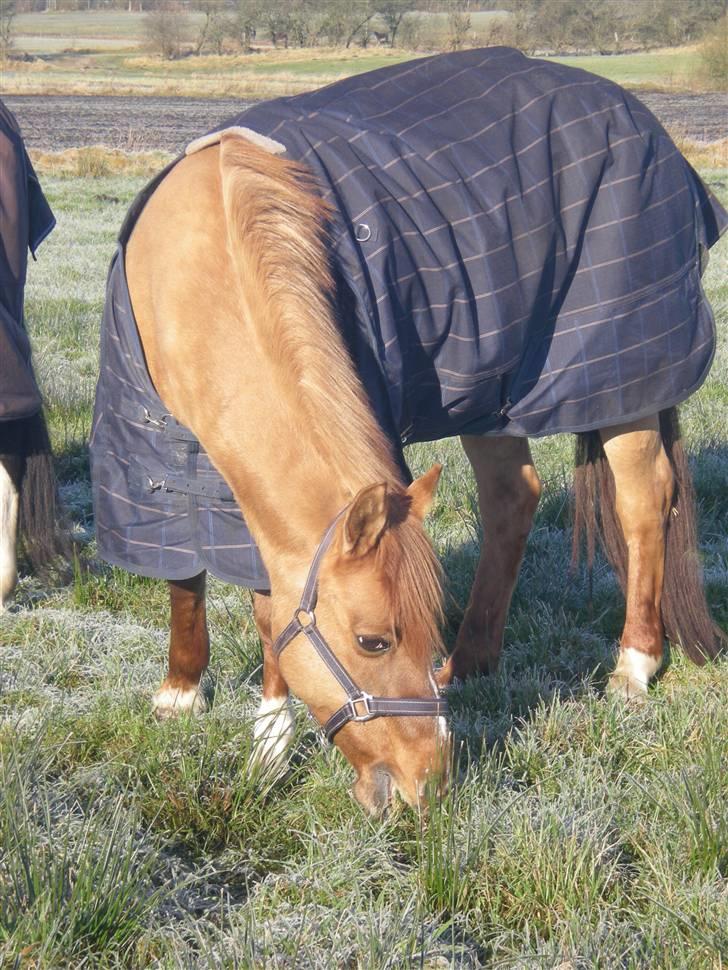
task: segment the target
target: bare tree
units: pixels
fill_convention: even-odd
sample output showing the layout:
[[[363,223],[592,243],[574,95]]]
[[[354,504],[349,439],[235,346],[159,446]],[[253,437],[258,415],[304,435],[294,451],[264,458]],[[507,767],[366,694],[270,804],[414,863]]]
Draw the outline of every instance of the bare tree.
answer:
[[[225,41],[229,38],[233,38],[237,36],[236,24],[234,19],[220,14],[214,18],[207,32],[206,42],[211,50],[216,54],[221,55],[225,52]]]
[[[458,50],[462,48],[464,44],[471,27],[471,20],[470,15],[462,2],[458,2],[448,13],[449,45],[452,50]]]
[[[15,15],[15,3],[11,0],[0,0],[0,57],[6,56],[12,47],[14,42],[13,33],[13,19]]]
[[[601,0],[542,0],[534,15],[531,25],[533,40],[556,51],[576,48],[581,49],[606,51],[614,48],[619,25],[613,5],[606,4]]]
[[[196,55],[200,55],[206,44],[211,42],[211,37],[213,33],[220,33],[215,31],[215,25],[220,21],[223,16],[224,0],[196,0],[193,7],[203,13],[204,17],[193,43],[193,50]]]
[[[278,47],[281,42],[286,49],[291,28],[291,19],[289,5],[286,1],[269,0],[269,2],[262,6],[260,16],[262,23],[267,30],[274,47]]]
[[[417,49],[421,44],[423,32],[423,18],[419,18],[415,13],[409,13],[403,20],[399,32],[399,43],[403,48],[413,50]]]
[[[278,36],[284,39],[287,47],[289,43],[299,47],[304,47],[314,44],[320,28],[322,4],[317,0],[285,0],[274,13],[274,19],[278,32]]]
[[[244,51],[249,51],[251,47],[251,42],[255,38],[258,27],[262,25],[264,4],[261,0],[238,0],[238,6],[237,13],[234,19],[235,35]]]
[[[370,23],[376,14],[378,5],[375,0],[330,0],[326,7],[326,15],[321,23],[320,32],[325,34],[333,45],[343,44],[348,48],[358,37],[364,45],[368,36]]]
[[[146,35],[154,49],[166,59],[173,59],[180,56],[187,33],[186,15],[181,5],[173,0],[165,0],[147,14],[145,24]]]
[[[397,33],[406,15],[415,8],[416,4],[413,0],[386,0],[377,4],[377,11],[387,26],[389,41],[392,47],[394,47]]]

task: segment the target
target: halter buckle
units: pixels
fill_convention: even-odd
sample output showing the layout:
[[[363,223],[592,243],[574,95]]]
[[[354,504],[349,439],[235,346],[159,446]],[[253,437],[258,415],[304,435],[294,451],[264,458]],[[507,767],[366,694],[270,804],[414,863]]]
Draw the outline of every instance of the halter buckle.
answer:
[[[350,720],[357,722],[366,722],[378,716],[371,709],[371,702],[373,699],[372,695],[362,691],[357,697],[348,698],[346,703],[351,715]],[[364,709],[364,713],[359,713],[356,705],[362,705]]]

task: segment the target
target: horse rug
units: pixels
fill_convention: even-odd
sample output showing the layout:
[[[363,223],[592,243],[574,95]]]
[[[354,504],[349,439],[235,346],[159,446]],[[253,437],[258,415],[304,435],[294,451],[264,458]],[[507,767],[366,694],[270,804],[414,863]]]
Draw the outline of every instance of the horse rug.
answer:
[[[380,422],[401,455],[401,444],[466,433],[538,435],[598,428],[632,420],[677,404],[699,388],[711,364],[715,340],[714,320],[699,281],[708,251],[728,225],[727,215],[649,111],[632,95],[602,78],[502,47],[423,58],[349,79],[309,94],[257,104],[230,121],[241,134],[307,165],[334,212],[329,236],[343,336]],[[102,363],[92,444],[99,551],[106,559],[147,575],[181,578],[206,569],[233,582],[267,588],[265,570],[231,493],[190,433],[166,414],[146,371],[124,277],[123,245],[158,178],[134,204],[110,276],[102,340]],[[187,149],[200,150],[217,139],[213,133]]]
[[[26,418],[38,412],[42,402],[32,369],[30,346],[24,323],[24,291],[26,279],[28,248],[35,255],[36,250],[55,225],[55,218],[45,198],[25,148],[17,121],[7,107],[0,100],[0,421]]]

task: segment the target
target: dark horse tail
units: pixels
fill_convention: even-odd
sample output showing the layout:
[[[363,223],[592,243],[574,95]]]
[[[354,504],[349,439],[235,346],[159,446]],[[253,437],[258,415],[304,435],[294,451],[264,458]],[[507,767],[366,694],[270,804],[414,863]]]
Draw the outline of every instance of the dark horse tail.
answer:
[[[681,442],[677,411],[675,407],[659,412],[661,438],[674,474],[675,486],[666,534],[664,582],[661,604],[661,614],[666,635],[671,642],[681,645],[687,656],[698,665],[717,656],[728,644],[728,638],[712,618],[705,596],[697,542],[695,495],[686,455]],[[623,590],[626,591],[627,571],[627,549],[616,512],[614,480],[597,431],[577,435],[574,531],[572,562],[578,561],[582,535],[586,541],[588,563],[592,563],[598,536]]]
[[[25,554],[35,570],[41,571],[60,556],[66,561],[70,560],[71,546],[68,532],[62,521],[50,442],[44,414],[40,411],[33,416],[4,423],[0,432],[0,452],[5,456],[19,492],[19,509],[18,530]]]

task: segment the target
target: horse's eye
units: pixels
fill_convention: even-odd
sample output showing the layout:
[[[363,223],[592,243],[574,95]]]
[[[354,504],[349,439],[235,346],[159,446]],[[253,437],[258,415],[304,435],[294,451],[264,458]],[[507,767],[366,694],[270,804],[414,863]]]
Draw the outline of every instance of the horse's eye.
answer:
[[[391,646],[390,641],[382,637],[376,636],[357,636],[357,642],[361,648],[370,653],[374,654],[386,652]]]

